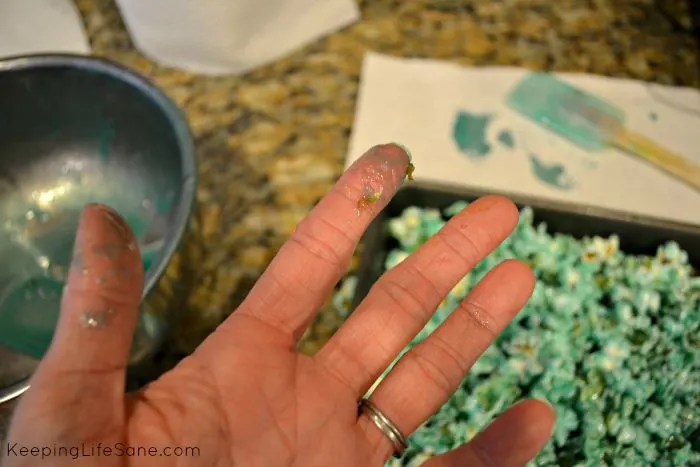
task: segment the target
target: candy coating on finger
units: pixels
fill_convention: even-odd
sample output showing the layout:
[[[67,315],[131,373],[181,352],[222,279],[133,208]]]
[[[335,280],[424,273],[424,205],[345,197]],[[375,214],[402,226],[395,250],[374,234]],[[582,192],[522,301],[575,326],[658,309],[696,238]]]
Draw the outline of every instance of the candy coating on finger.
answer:
[[[361,194],[357,202],[357,212],[360,216],[363,211],[371,208],[380,201],[388,201],[388,197],[393,196],[395,189],[387,190],[387,185],[396,180],[403,180],[411,165],[409,153],[401,146],[394,144],[375,146],[363,157],[362,165],[359,169],[359,175],[361,183]],[[411,174],[414,169],[410,168]]]
[[[143,271],[139,266],[140,262],[133,235],[125,223],[116,212],[105,206],[96,205],[86,208],[82,215],[72,259],[68,284],[64,296],[65,305],[72,308],[71,313],[77,313],[78,319],[82,327],[90,329],[101,329],[107,327],[113,320],[119,309],[129,305],[128,300],[134,300],[133,307],[137,306],[136,298],[140,298],[140,291],[136,289],[141,286]]]

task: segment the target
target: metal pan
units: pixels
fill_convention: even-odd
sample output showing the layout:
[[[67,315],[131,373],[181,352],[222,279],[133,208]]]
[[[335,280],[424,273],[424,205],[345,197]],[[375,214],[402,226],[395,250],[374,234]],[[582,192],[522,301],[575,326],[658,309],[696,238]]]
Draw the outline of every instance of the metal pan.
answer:
[[[688,253],[690,263],[695,267],[700,265],[700,227],[587,206],[556,202],[512,194],[500,193],[511,199],[520,208],[528,206],[533,209],[535,223],[545,222],[550,232],[572,235],[575,239],[590,236],[606,237],[615,234],[620,238],[620,249],[628,254],[641,255],[654,255],[661,244],[674,240]],[[403,186],[366,231],[363,241],[363,252],[357,274],[358,281],[351,309],[355,309],[384,271],[384,264],[387,253],[399,245],[388,233],[386,226],[389,219],[400,216],[404,209],[410,206],[442,209],[458,201],[470,202],[490,193],[476,189],[429,183],[414,183]]]

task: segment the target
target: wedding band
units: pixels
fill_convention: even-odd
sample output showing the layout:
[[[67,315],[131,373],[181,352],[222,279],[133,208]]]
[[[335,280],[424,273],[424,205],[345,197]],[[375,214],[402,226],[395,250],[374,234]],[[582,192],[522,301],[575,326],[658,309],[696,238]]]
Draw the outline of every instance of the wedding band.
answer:
[[[383,414],[374,404],[364,397],[360,402],[358,408],[358,416],[364,414],[374,423],[377,427],[391,442],[394,448],[394,455],[399,458],[404,454],[408,446],[407,440],[390,419]]]

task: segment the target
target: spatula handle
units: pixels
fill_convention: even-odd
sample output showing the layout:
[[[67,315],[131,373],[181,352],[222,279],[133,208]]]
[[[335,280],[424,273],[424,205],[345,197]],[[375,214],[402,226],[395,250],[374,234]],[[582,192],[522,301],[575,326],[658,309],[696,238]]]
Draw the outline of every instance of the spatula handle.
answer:
[[[696,189],[700,191],[700,165],[694,163],[682,156],[672,152],[649,139],[639,134],[625,130],[619,132],[612,142],[614,146],[634,154],[644,159],[660,168]]]

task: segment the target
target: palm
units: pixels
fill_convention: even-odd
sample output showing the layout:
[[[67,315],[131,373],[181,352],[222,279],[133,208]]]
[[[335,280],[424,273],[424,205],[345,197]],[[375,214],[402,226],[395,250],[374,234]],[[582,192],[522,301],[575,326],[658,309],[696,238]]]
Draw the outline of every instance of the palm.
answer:
[[[284,337],[260,324],[244,318],[238,327],[240,335],[224,352],[232,358],[223,363],[227,368],[212,363],[207,354],[220,354],[225,344],[219,341],[208,342],[196,353],[129,401],[128,438],[125,444],[133,446],[186,446],[199,448],[200,457],[190,459],[193,465],[243,465],[247,466],[294,465],[324,465],[323,459],[342,459],[334,466],[381,465],[378,460],[370,461],[372,455],[356,426],[357,416],[356,402],[351,392],[321,368],[310,357],[291,351]],[[245,335],[261,335],[263,340],[280,342],[267,352],[260,353],[259,343],[245,342]],[[184,401],[177,411],[172,409],[173,400]],[[230,374],[228,378],[221,378],[222,370]]]
[[[239,309],[189,357],[168,373],[136,394],[124,395],[123,380],[143,279],[139,254],[132,246],[134,237],[116,213],[100,205],[87,208],[81,219],[74,258],[55,338],[15,416],[9,439],[23,446],[81,446],[90,453],[102,453],[99,465],[328,466],[382,466],[395,449],[387,436],[366,416],[357,416],[358,402],[380,375],[427,322],[434,309],[459,279],[512,231],[518,214],[510,201],[496,197],[481,199],[456,216],[433,238],[400,265],[385,274],[333,338],[313,358],[296,353],[297,343],[319,307],[344,272],[362,232],[387,200],[367,201],[367,193],[394,193],[408,165],[405,152],[393,145],[375,146],[350,169],[293,234]],[[372,393],[372,402],[407,436],[443,404],[463,378],[466,371],[528,299],[534,282],[528,267],[510,260],[493,269],[433,335],[410,350]],[[509,410],[467,445],[427,462],[433,467],[470,466],[520,466],[533,457],[550,435],[553,413],[547,405],[528,400]],[[103,326],[82,328],[75,323],[96,310],[109,310],[114,319]],[[154,455],[105,456],[104,447],[115,447],[156,451]],[[52,465],[95,464],[95,457],[54,457]],[[35,465],[35,458],[8,455],[9,465]]]

